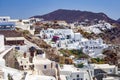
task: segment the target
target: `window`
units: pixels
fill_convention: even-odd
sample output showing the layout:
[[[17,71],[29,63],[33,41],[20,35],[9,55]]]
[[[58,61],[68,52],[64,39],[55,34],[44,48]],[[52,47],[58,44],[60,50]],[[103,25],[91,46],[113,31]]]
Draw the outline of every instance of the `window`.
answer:
[[[5,17],[4,19],[3,17],[3,21],[6,21]]]
[[[72,37],[69,35],[67,35],[67,39],[70,39]]]
[[[76,76],[79,77],[79,75]]]
[[[44,65],[44,69],[48,68],[47,67],[47,65]]]
[[[110,69],[110,72],[112,72],[112,69]]]
[[[20,47],[15,47],[15,49],[20,50]]]

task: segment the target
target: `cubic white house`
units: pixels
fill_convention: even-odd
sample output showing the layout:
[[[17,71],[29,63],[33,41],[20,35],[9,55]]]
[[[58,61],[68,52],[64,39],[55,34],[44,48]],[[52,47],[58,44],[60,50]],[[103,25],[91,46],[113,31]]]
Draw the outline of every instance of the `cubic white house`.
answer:
[[[82,68],[80,68],[82,69],[74,67],[74,65],[62,65],[64,66],[60,68],[60,76],[61,80],[93,80],[90,72],[88,72],[90,71]]]

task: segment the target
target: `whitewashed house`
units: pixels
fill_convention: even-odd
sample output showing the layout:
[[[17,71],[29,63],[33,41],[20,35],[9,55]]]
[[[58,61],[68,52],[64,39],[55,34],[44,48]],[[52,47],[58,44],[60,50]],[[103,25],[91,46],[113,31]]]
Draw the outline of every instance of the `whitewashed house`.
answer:
[[[94,68],[94,75],[100,74],[100,70],[97,69],[99,69],[103,70],[105,73],[110,74],[118,74],[118,67],[114,65],[104,64],[90,64],[90,66],[93,70]],[[95,70],[96,70],[96,71],[95,72]]]
[[[21,69],[25,70],[29,70],[30,69],[30,65],[32,65],[29,60],[29,57],[18,57],[17,60],[19,64],[19,65],[21,68]]]
[[[116,75],[118,74],[118,67],[114,65],[104,64],[89,64],[88,66],[92,69],[94,70],[94,76],[92,77],[95,77],[101,75],[105,75],[109,74]]]
[[[9,16],[0,16],[0,22],[7,22],[11,19],[10,18]]]
[[[35,70],[37,75],[41,75],[42,74],[50,76],[55,76],[57,79],[57,71],[56,66],[57,64],[53,61],[50,60],[46,58],[44,54],[46,53],[43,53],[41,57],[41,54],[34,57],[33,60],[34,70]]]
[[[74,67],[74,65],[63,65],[60,69],[60,76],[61,80],[93,80],[91,74],[88,70],[84,69],[82,69]]]
[[[27,20],[23,20],[20,22],[21,21],[16,22],[16,27],[19,28],[23,29],[24,30],[28,30],[31,34],[35,35],[34,34],[35,29],[30,22],[30,20],[28,18]]]

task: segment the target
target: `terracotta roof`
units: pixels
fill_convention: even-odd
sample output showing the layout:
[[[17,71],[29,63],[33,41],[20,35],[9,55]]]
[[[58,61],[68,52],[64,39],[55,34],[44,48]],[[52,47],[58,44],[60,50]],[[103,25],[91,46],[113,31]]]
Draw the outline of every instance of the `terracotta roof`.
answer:
[[[22,34],[14,30],[0,30],[0,34],[4,35],[6,37],[22,37]]]

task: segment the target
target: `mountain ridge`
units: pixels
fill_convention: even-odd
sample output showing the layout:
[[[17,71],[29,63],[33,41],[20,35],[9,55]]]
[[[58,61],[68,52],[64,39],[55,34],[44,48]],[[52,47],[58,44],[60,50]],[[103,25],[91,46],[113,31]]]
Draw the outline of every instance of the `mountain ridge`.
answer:
[[[38,18],[43,18],[43,19],[48,21],[59,20],[64,20],[69,23],[72,23],[78,21],[78,22],[82,22],[86,19],[87,19],[91,22],[92,22],[97,19],[98,21],[101,20],[105,20],[105,21],[110,23],[113,24],[120,25],[120,23],[117,21],[110,18],[105,14],[101,12],[100,13],[96,13],[88,11],[73,10],[60,9],[56,10],[47,14],[43,15],[39,16],[41,15],[33,16],[31,17]]]

